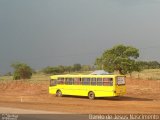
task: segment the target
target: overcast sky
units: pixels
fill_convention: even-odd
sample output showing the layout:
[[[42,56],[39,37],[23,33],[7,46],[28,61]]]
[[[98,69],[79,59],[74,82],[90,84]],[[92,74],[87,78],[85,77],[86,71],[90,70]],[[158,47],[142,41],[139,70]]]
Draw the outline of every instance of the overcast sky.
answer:
[[[148,60],[155,60],[160,61],[160,0],[0,0],[0,73],[11,71],[10,64],[17,61],[28,63],[32,68],[39,69],[47,66],[66,65],[71,65],[75,63],[88,64],[92,65],[97,57],[101,55],[104,50],[112,48],[114,45],[119,44],[131,45],[139,49],[141,54],[139,59]]]

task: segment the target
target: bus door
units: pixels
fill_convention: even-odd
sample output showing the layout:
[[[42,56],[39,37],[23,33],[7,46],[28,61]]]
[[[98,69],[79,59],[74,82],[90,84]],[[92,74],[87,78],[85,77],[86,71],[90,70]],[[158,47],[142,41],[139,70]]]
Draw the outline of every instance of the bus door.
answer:
[[[116,96],[120,96],[125,94],[126,92],[126,85],[124,84],[126,84],[125,80],[125,76],[117,76],[115,81],[116,87],[115,88],[115,92]]]

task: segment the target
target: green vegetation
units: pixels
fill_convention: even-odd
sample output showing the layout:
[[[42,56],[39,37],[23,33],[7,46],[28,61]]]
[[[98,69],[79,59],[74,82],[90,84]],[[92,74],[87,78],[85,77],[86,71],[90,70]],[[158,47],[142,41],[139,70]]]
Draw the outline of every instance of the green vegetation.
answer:
[[[133,72],[132,74],[132,78],[140,79],[149,80],[160,80],[160,69],[146,69],[140,72]],[[47,81],[49,82],[50,78],[50,75],[49,74],[37,73],[35,74],[33,74],[31,78],[32,79],[28,79],[24,80],[27,82],[36,83]],[[13,80],[13,76],[0,76],[0,82],[4,82],[11,81]],[[83,72],[72,72],[69,74],[89,74],[93,71],[85,71]],[[130,77],[129,73],[127,76]]]
[[[144,69],[143,71],[139,72],[133,72],[132,75],[133,78],[141,79],[148,80],[160,80],[160,69]]]
[[[138,61],[138,63],[141,69],[156,69],[160,68],[160,63],[156,61]]]
[[[13,80],[13,76],[0,76],[0,81],[4,81]]]
[[[32,74],[32,77],[29,79],[25,79],[25,82],[34,83],[44,82],[48,81],[49,83],[50,77],[52,75],[41,73],[35,73],[37,74]],[[0,82],[2,83],[3,82],[4,83],[13,81],[13,76],[0,76]],[[83,72],[72,72],[69,74],[76,74],[74,75],[79,74],[88,74],[92,72],[90,71],[85,71]],[[24,81],[22,80],[17,80],[20,81]]]
[[[111,72],[117,71],[121,74],[125,74],[130,73],[130,74],[134,71],[140,71],[140,67],[139,69],[138,64],[135,60],[136,59],[139,57],[139,51],[138,49],[131,46],[117,45],[110,49],[105,51],[100,58],[97,58],[96,61],[97,68],[99,68],[103,67],[104,70]]]
[[[79,73],[88,71],[92,70],[94,70],[90,68],[94,68],[88,65],[75,64],[71,66],[63,66],[61,65],[53,67],[49,66],[45,68],[42,69],[41,72],[47,74],[60,74],[75,73]]]
[[[26,80],[31,79],[29,80],[41,79],[40,76],[43,79],[48,79],[50,75],[61,74],[88,74],[95,70],[96,69],[103,69],[109,72],[117,73],[117,71],[121,74],[126,74],[131,76],[132,77],[143,79],[160,79],[160,63],[157,61],[138,61],[137,59],[139,56],[139,51],[138,49],[131,46],[119,45],[117,45],[110,49],[108,49],[100,56],[102,57],[97,58],[95,62],[96,68],[94,66],[86,65],[82,65],[78,63],[68,66],[58,65],[60,66],[49,66],[42,69],[38,72],[34,71],[31,67],[26,64],[22,63],[15,63],[10,66],[14,69],[14,73],[8,72],[2,76],[0,78],[1,81],[11,79],[13,75],[14,80],[24,79]],[[34,74],[34,76],[31,75]]]
[[[25,79],[30,79],[32,75],[32,69],[30,68],[31,67],[26,64],[22,63],[14,63],[10,66],[14,68],[13,78],[14,80]]]
[[[80,71],[81,69],[81,64],[74,64],[73,67],[73,71]]]

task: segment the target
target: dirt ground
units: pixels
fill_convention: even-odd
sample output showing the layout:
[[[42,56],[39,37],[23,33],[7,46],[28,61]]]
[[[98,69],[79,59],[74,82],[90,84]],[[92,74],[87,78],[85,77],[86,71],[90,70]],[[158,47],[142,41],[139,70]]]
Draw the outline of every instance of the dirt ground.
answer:
[[[133,79],[127,78],[126,83],[127,89],[127,93],[126,95],[122,97],[106,98],[98,98],[94,100],[90,100],[86,97],[72,97],[74,96],[55,97],[54,95],[50,95],[48,92],[49,81],[37,82],[37,83],[18,81],[9,82],[5,83],[6,82],[0,82],[0,107],[8,107],[17,108],[30,109],[39,110],[52,111],[69,113],[76,114],[104,114],[117,113],[117,114],[121,113],[125,114],[126,113],[148,113],[146,114],[151,113],[160,114],[160,81],[158,80],[143,80]]]

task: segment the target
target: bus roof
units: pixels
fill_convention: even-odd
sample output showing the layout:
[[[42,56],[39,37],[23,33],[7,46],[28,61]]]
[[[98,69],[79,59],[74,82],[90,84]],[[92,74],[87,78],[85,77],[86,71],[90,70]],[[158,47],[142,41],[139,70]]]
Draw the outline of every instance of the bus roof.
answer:
[[[80,74],[78,75],[67,74],[63,75],[54,75],[49,77],[54,78],[63,77],[61,78],[66,77],[74,77],[72,78],[77,77],[112,77],[121,76],[125,76],[123,75],[114,74],[104,75],[91,75],[93,74],[85,75]]]

